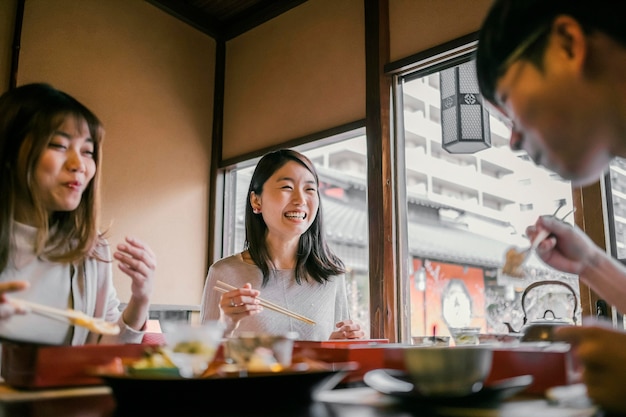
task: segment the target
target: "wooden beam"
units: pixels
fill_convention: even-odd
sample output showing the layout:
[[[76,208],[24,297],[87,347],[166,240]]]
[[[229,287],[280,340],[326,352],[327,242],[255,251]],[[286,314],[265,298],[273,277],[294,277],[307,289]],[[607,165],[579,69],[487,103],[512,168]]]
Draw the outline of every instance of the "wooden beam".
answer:
[[[371,338],[388,338],[392,343],[398,340],[396,265],[396,240],[394,234],[393,174],[390,118],[391,86],[390,78],[385,74],[384,67],[389,61],[389,33],[388,0],[364,0],[365,22],[366,97],[366,130],[368,162],[368,174],[369,244]]]
[[[219,258],[221,254],[216,254],[216,246],[221,248],[222,236],[222,228],[216,228],[216,219],[223,216],[217,216],[218,207],[223,211],[223,202],[220,197],[223,196],[223,184],[218,176],[218,168],[222,159],[223,139],[223,123],[225,84],[226,61],[226,46],[223,40],[216,41],[216,56],[214,88],[213,123],[211,147],[211,158],[209,188],[208,227],[208,249],[207,264],[205,270]]]
[[[574,207],[576,208],[575,217],[575,222],[592,240],[597,245],[606,251],[605,219],[602,207],[603,195],[600,181],[582,188],[577,188],[573,190]],[[580,299],[582,311],[582,316],[596,315],[596,304],[600,297],[588,286],[584,282],[579,282],[580,292]],[[612,309],[609,305],[609,315],[612,316]]]

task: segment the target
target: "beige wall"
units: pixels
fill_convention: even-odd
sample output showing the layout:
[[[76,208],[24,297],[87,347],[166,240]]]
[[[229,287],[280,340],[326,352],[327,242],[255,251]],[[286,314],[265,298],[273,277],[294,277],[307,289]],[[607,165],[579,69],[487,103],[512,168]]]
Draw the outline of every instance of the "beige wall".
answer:
[[[490,5],[493,0],[389,0],[390,40],[390,57],[392,62],[420,52],[454,39],[477,31]]]
[[[365,114],[365,59],[364,38],[365,34],[363,0],[309,0],[294,9],[228,42],[226,75],[223,155],[226,159],[364,118]],[[390,38],[390,62],[395,61],[478,30],[491,0],[389,0]]]
[[[149,243],[158,256],[158,270],[153,302],[161,304],[198,304],[206,272],[208,189],[213,97],[215,41],[142,0],[27,0],[26,5],[17,85],[37,81],[45,81],[75,96],[93,110],[103,121],[107,132],[104,147],[102,224],[109,227],[109,240],[113,245],[121,242],[126,235],[133,235]],[[129,279],[116,269],[115,282],[122,300],[127,301],[130,293]]]
[[[228,42],[226,53],[227,60],[226,73],[223,158],[228,158],[364,118],[365,112],[365,76],[364,21],[363,0],[311,0]]]

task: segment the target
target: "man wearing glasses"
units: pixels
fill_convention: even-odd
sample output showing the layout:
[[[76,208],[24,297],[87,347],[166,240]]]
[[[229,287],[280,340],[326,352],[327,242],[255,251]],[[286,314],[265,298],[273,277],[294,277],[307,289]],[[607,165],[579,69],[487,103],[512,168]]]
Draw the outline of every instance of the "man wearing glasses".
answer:
[[[626,158],[626,0],[495,0],[480,30],[476,59],[477,73],[481,94],[495,109],[511,121],[511,149],[524,149],[535,163],[552,170],[575,185],[585,185],[599,178],[614,156]],[[546,263],[559,270],[574,274],[619,310],[626,311],[626,268],[593,243],[583,232],[549,216],[542,216],[526,232],[531,240],[539,229],[546,229],[552,234],[539,245],[538,254]],[[561,328],[558,334],[562,339],[571,342],[583,366],[583,378],[590,398],[608,411],[626,412],[626,333],[596,322],[585,326]]]

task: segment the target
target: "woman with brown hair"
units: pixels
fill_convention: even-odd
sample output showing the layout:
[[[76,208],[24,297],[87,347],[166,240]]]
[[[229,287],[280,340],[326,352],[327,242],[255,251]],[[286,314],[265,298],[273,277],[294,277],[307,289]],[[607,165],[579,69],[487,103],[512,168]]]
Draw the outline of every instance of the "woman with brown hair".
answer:
[[[127,238],[112,256],[108,243],[99,231],[97,226],[99,204],[98,195],[101,148],[104,131],[99,119],[87,108],[73,97],[46,84],[36,83],[22,86],[7,92],[0,97],[0,219],[0,337],[12,340],[51,344],[81,345],[87,343],[140,343],[147,322],[155,268],[155,257],[150,248],[136,239]],[[99,335],[81,327],[77,327],[33,314],[18,314],[26,312],[9,301],[13,297],[61,309],[73,308],[93,317],[117,323],[121,330],[118,335]],[[112,278],[112,259],[117,260],[120,270],[130,277],[132,294],[126,308],[121,313]]]

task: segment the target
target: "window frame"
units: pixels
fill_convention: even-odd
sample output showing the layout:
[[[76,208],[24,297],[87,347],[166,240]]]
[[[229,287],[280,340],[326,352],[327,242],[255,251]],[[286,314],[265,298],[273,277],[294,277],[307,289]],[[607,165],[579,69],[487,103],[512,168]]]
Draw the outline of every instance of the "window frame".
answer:
[[[404,128],[401,115],[403,110],[401,82],[409,72],[419,78],[448,67],[460,64],[473,58],[478,42],[478,32],[474,32],[424,51],[386,65],[385,72],[391,79],[392,108],[390,115],[393,128],[392,136],[395,164],[394,210],[397,244],[397,305],[389,309],[395,312],[400,334],[395,336],[406,343],[410,334],[407,303],[402,301],[408,299],[409,272],[408,261],[408,225],[406,216],[398,208],[406,197],[404,173],[404,157],[398,154],[399,150],[404,149]],[[572,187],[573,204],[575,209],[574,223],[590,236],[599,247],[606,251],[615,247],[612,217],[613,208],[608,204],[610,197],[606,190],[610,190],[610,179],[608,175],[592,184],[585,187]],[[597,303],[601,299],[590,287],[579,280],[580,299],[582,315],[595,315]],[[615,312],[609,307],[615,324]],[[625,264],[626,260],[620,260]]]
[[[408,253],[407,220],[405,211],[399,209],[399,201],[406,198],[406,185],[403,173],[405,169],[403,158],[397,158],[397,151],[404,142],[402,119],[395,115],[396,109],[402,109],[402,96],[398,92],[398,80],[402,74],[416,71],[420,66],[432,68],[432,72],[439,71],[442,67],[458,64],[476,49],[477,33],[467,35],[384,66],[384,76],[391,80],[391,101],[389,108],[380,108],[382,114],[389,114],[391,148],[395,153],[383,153],[381,163],[392,167],[394,205],[385,204],[382,200],[369,202],[371,215],[372,205],[380,205],[375,209],[386,218],[393,218],[393,237],[396,248],[394,256],[395,268],[393,276],[398,292],[392,297],[387,297],[380,287],[392,288],[376,275],[376,271],[370,267],[370,293],[371,301],[370,318],[374,332],[370,337],[385,338],[395,342],[403,335],[408,335],[407,306],[401,300],[407,300]],[[359,128],[366,128],[370,122],[367,118],[268,147],[230,159],[215,158],[216,165],[212,193],[215,204],[210,214],[215,226],[209,233],[211,243],[207,261],[209,266],[224,255],[225,221],[228,217],[227,205],[224,199],[228,197],[226,191],[229,185],[227,175],[228,170],[241,165],[245,161],[260,157],[267,152],[285,147],[301,146]],[[608,244],[609,222],[605,220],[610,217],[612,210],[606,208],[605,180],[587,186],[572,189],[575,210],[575,223],[599,246],[606,250]],[[583,315],[594,314],[596,302],[600,299],[587,285],[580,283],[581,306]],[[388,323],[393,323],[400,334],[379,334],[373,327],[382,320]],[[367,178],[377,174],[369,162],[373,157],[368,155]],[[380,233],[370,227],[369,234],[370,241],[380,238]],[[372,247],[370,243],[370,259],[372,256]],[[370,132],[366,132],[369,141]]]
[[[396,258],[397,271],[395,275],[397,292],[395,299],[396,306],[391,306],[386,310],[395,312],[391,319],[396,321],[398,334],[394,335],[395,339],[402,343],[410,343],[411,332],[410,325],[410,304],[405,301],[409,299],[410,284],[409,275],[411,269],[409,251],[408,220],[404,202],[407,197],[405,157],[399,153],[405,148],[405,130],[403,114],[404,106],[402,88],[402,83],[407,79],[406,75],[410,73],[412,78],[423,77],[451,66],[458,65],[471,60],[477,45],[477,32],[392,63],[385,66],[385,74],[391,78],[391,88],[392,104],[390,114],[392,130],[391,135],[394,162],[394,210],[396,245],[397,249]],[[384,299],[379,301],[384,304]]]

